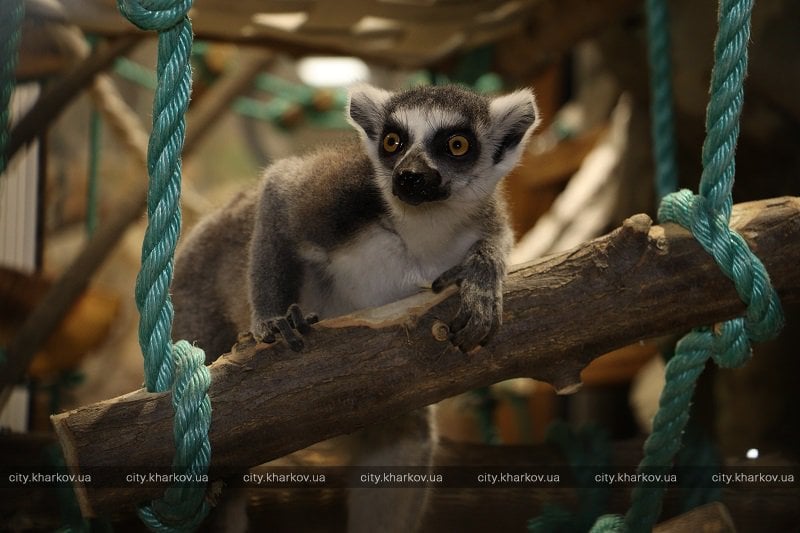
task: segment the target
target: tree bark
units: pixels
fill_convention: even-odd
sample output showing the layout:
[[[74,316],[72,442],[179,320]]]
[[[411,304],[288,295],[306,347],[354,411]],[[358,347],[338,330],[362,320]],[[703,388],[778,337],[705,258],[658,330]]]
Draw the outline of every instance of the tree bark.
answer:
[[[439,334],[459,305],[454,289],[442,295],[421,294],[404,301],[319,323],[307,337],[305,351],[296,355],[282,342],[270,345],[242,342],[211,366],[212,384],[209,393],[213,407],[211,478],[258,464],[327,439],[473,389],[514,377],[531,377],[551,383],[561,393],[572,393],[580,387],[580,371],[597,356],[633,342],[743,315],[744,307],[731,283],[687,231],[675,225],[653,226],[647,215],[635,215],[611,233],[564,253],[523,265],[509,274],[504,293],[504,324],[488,347],[466,355],[455,349]],[[173,453],[171,395],[140,391],[54,416],[53,422],[72,473],[93,473],[104,467],[161,468],[170,466]],[[800,301],[800,198],[786,197],[736,205],[731,222],[766,265],[775,286],[786,303]],[[97,487],[94,483],[75,486],[83,513],[90,516],[160,495],[159,489],[133,486]]]

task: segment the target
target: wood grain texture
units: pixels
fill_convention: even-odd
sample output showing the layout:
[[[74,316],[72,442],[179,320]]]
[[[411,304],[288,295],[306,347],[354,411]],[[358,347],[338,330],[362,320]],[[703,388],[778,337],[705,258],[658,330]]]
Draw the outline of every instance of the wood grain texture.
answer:
[[[745,309],[732,284],[686,230],[674,225],[652,226],[649,217],[637,214],[611,233],[572,250],[517,268],[507,277],[504,305],[504,325],[486,348],[466,355],[433,338],[433,327],[452,318],[459,301],[452,291],[444,295],[421,294],[399,303],[321,322],[308,336],[304,353],[294,354],[282,342],[267,346],[244,342],[211,366],[213,419],[210,431],[212,450],[212,477],[256,465],[314,443],[478,387],[514,377],[531,377],[551,383],[561,393],[573,392],[580,387],[580,371],[593,359],[613,349],[641,340],[741,315]],[[153,394],[142,390],[52,417],[68,463],[75,474],[98,467],[170,466],[174,449],[172,439],[172,410],[169,393]],[[732,222],[766,266],[779,293],[788,302],[800,299],[800,197],[786,197],[736,205]],[[157,496],[158,489],[76,486],[83,513],[91,515]]]

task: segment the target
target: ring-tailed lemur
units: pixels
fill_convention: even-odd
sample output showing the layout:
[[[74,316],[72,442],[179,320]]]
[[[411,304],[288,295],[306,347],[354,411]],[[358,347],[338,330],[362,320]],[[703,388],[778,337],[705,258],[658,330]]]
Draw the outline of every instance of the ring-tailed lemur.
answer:
[[[487,342],[502,318],[502,284],[512,240],[503,194],[497,183],[518,163],[528,138],[539,121],[534,96],[528,89],[491,99],[454,86],[415,88],[395,94],[364,85],[350,92],[348,118],[360,135],[360,141],[277,162],[266,170],[260,188],[240,194],[226,208],[202,221],[186,240],[176,262],[172,292],[175,314],[173,337],[196,341],[213,359],[230,350],[240,331],[251,331],[257,340],[273,341],[277,332],[296,350],[301,349],[305,322],[297,306],[325,318],[398,300],[431,285],[435,292],[458,283],[462,305],[451,325],[451,341],[465,352]],[[360,464],[385,465],[429,465],[434,439],[427,412],[417,412],[367,433],[360,441]],[[350,530],[411,530],[423,509],[424,496],[399,498],[383,490],[354,490],[350,508]]]

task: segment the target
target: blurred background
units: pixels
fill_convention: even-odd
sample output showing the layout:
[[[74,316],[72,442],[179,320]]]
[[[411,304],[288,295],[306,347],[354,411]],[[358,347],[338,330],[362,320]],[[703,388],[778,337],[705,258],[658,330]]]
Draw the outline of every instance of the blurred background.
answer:
[[[389,0],[328,2],[309,0],[197,0],[190,14],[197,37],[192,52],[194,79],[183,162],[183,231],[256,180],[268,163],[354,134],[342,116],[349,84],[364,81],[391,90],[422,84],[460,83],[490,95],[527,85],[535,90],[544,121],[518,168],[505,181],[517,243],[512,261],[522,263],[577,246],[614,228],[636,212],[654,216],[657,207],[650,130],[650,98],[645,7],[641,0]],[[0,181],[0,347],[9,347],[29,320],[26,343],[35,355],[3,388],[2,436],[28,434],[32,440],[7,440],[2,454],[36,453],[50,440],[49,414],[110,398],[142,387],[143,377],[133,293],[145,225],[143,195],[147,180],[144,155],[150,128],[157,52],[155,34],[140,32],[119,15],[112,0],[27,0],[11,113],[13,157]],[[644,341],[599,358],[583,372],[584,389],[569,397],[556,396],[548,384],[518,379],[443,402],[438,414],[443,437],[451,442],[477,444],[502,448],[542,444],[551,423],[560,418],[576,428],[591,423],[604,428],[614,442],[634,442],[648,432],[663,381],[663,363],[680,334]],[[773,0],[755,5],[733,201],[738,202],[800,193],[800,4],[789,0]],[[756,356],[742,369],[719,371],[710,368],[702,377],[692,418],[720,457],[776,457],[796,463],[800,441],[795,407],[798,403],[797,308],[786,305],[787,325],[779,340],[756,347]],[[716,23],[715,2],[669,1],[679,186],[697,190]],[[0,506],[0,519],[12,530],[49,530],[63,518],[63,507],[41,511],[46,495],[20,506],[18,496]],[[473,529],[512,530],[533,513],[529,507],[486,515]],[[255,499],[252,515],[279,530],[280,519],[265,512],[274,502]],[[799,527],[797,508],[772,509],[787,526]],[[52,299],[54,287],[88,285],[77,296]],[[742,532],[757,519],[743,509],[731,511]],[[91,247],[92,236],[115,227],[107,243]],[[28,319],[47,305],[58,317]],[[430,531],[452,527],[431,519]]]

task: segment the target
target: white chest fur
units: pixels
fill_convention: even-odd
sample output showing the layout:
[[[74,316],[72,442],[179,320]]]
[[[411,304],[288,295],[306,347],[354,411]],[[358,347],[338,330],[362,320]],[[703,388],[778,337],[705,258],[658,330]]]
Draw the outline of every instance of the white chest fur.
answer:
[[[479,238],[479,232],[472,228],[457,227],[430,218],[406,217],[391,229],[377,224],[370,225],[348,244],[326,254],[326,269],[330,283],[323,292],[318,283],[311,280],[304,285],[301,296],[301,305],[320,314],[322,318],[344,314],[359,309],[378,306],[406,297],[428,287],[443,272],[461,262],[469,249]]]

